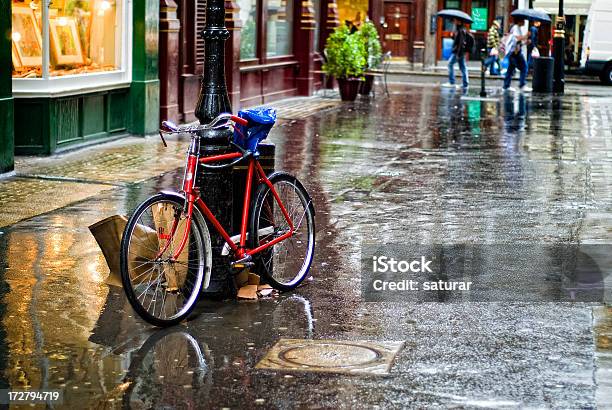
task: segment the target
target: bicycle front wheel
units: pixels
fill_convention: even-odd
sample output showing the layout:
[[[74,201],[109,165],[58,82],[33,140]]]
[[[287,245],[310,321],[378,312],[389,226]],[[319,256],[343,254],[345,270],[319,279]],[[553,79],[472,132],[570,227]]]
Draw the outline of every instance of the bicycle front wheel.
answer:
[[[185,235],[187,220],[183,213],[184,200],[180,195],[162,193],[151,197],[140,205],[128,221],[121,243],[120,263],[123,287],[130,303],[136,312],[146,321],[156,326],[165,327],[178,323],[187,317],[195,305],[202,286],[207,286],[212,262],[210,238],[206,223],[197,208],[194,209],[191,225],[183,250],[176,258],[174,257]]]
[[[261,272],[266,278],[271,286],[282,291],[286,291],[294,289],[306,278],[313,260],[315,244],[315,232],[314,207],[308,194],[300,182],[295,177],[283,172],[278,172],[270,175],[270,180],[293,225],[294,231],[293,235],[273,245],[259,254],[258,258],[262,266]],[[271,189],[266,184],[261,184],[258,188],[251,218],[251,248],[264,245],[285,234],[290,232],[290,226]]]

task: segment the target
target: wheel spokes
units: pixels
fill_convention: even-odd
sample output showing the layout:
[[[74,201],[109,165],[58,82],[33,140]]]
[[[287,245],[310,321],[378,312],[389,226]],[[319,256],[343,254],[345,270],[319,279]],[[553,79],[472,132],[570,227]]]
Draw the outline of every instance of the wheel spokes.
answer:
[[[198,223],[193,222],[184,247],[175,260],[173,257],[186,232],[186,220],[181,213],[182,208],[172,201],[162,201],[151,203],[136,216],[136,223],[132,225],[130,238],[127,251],[127,275],[136,301],[144,311],[155,318],[169,320],[183,315],[195,302],[203,278],[204,266],[204,254],[203,241]]]

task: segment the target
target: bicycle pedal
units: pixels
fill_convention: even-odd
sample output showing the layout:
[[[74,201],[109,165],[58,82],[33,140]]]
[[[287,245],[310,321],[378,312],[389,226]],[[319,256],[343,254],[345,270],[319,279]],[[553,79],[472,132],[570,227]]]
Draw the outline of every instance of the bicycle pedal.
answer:
[[[239,263],[231,263],[230,266],[234,269],[242,269],[249,268],[255,266],[255,263],[253,262],[241,262]]]

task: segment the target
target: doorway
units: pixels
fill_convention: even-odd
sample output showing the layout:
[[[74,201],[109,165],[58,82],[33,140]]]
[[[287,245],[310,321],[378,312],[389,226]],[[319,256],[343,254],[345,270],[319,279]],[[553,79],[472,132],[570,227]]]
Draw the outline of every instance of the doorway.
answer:
[[[410,32],[409,28],[412,10],[412,4],[401,2],[384,2],[384,22],[382,26],[383,32],[382,44],[385,51],[391,51],[392,56],[406,60],[410,54]]]

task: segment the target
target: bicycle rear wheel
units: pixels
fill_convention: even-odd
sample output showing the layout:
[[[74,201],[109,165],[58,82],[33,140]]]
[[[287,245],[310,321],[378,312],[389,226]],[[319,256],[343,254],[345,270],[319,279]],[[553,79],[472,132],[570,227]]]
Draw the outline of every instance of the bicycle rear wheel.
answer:
[[[279,290],[286,291],[294,289],[306,278],[313,260],[315,244],[315,232],[314,207],[308,194],[300,182],[295,177],[283,172],[276,172],[269,177],[294,226],[294,235],[273,245],[268,249],[257,255],[262,267],[261,272],[266,278],[271,286]],[[290,227],[270,188],[266,184],[261,184],[256,192],[254,205],[251,217],[251,249],[266,244],[290,231]]]
[[[156,326],[165,327],[178,323],[187,317],[195,305],[201,288],[208,285],[212,260],[210,237],[207,227],[198,209],[194,208],[192,223],[186,244],[176,259],[172,257],[183,239],[187,221],[183,214],[184,199],[178,195],[161,193],[151,197],[140,205],[129,219],[122,238],[120,260],[123,287],[130,303],[136,312],[146,321]]]

